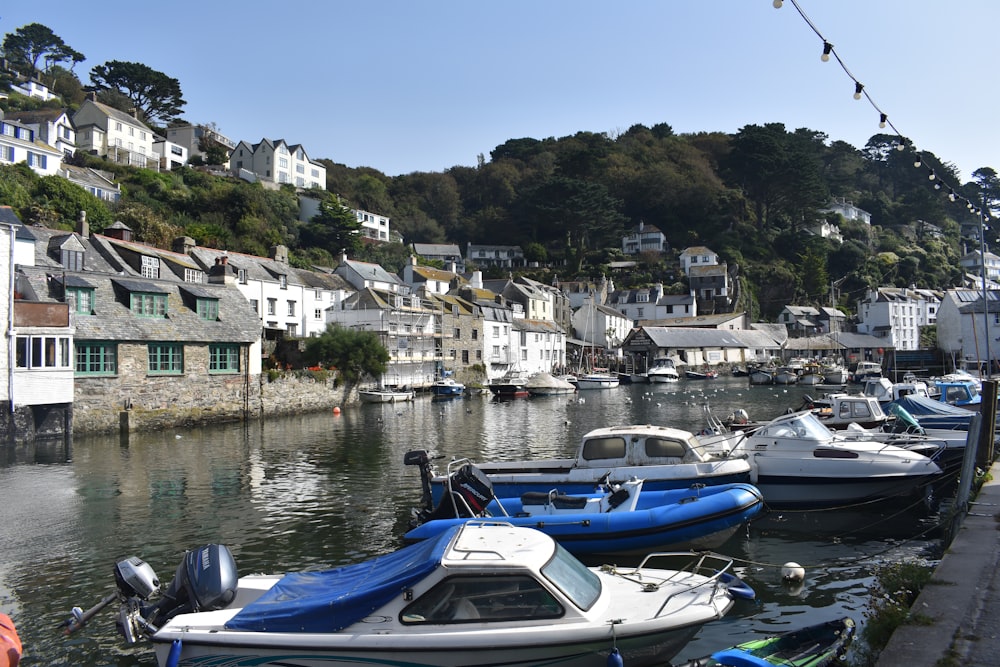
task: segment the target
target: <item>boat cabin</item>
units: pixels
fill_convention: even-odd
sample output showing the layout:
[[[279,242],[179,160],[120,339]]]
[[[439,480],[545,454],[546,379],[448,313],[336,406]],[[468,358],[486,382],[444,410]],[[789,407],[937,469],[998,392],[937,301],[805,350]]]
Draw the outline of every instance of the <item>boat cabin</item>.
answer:
[[[810,399],[806,396],[806,407],[810,407],[815,415],[825,427],[835,429],[844,429],[853,423],[863,428],[876,428],[882,426],[889,418],[883,410],[879,401],[876,397],[862,394],[831,393],[820,399]]]

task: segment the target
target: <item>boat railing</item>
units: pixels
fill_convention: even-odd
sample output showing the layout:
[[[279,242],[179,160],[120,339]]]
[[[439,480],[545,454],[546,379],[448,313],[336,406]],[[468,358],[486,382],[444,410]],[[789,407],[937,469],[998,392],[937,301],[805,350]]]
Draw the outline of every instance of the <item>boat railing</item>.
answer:
[[[733,558],[714,552],[687,551],[689,552],[654,552],[646,555],[635,569],[620,569],[616,566],[603,566],[606,571],[642,585],[644,589],[651,592],[658,590],[664,583],[678,583],[678,580],[692,574],[701,575],[701,579],[693,583],[689,583],[672,592],[666,597],[654,616],[659,616],[674,597],[700,588],[711,587],[715,589],[726,586],[723,578],[727,573],[731,575],[735,562]],[[673,573],[665,579],[653,580],[644,578],[644,568],[649,571],[651,560],[668,559],[674,561],[682,558],[687,562],[680,567],[668,568]]]

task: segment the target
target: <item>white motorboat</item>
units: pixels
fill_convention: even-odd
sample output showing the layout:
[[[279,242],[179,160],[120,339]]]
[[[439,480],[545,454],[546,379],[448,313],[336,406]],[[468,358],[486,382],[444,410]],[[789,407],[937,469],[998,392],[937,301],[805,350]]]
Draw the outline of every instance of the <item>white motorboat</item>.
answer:
[[[781,416],[753,431],[728,452],[730,456],[746,456],[752,467],[751,481],[763,492],[765,501],[772,508],[837,507],[883,499],[919,496],[941,473],[939,466],[930,458],[916,451],[874,440],[860,440],[825,427],[811,410]]]
[[[644,479],[645,490],[687,489],[697,484],[710,485],[749,482],[751,467],[746,458],[712,455],[712,450],[721,452],[734,449],[747,434],[740,432],[698,435],[684,430],[654,425],[631,425],[595,429],[584,435],[575,458],[493,462],[477,462],[477,466],[489,479],[497,497],[518,497],[527,492],[548,492],[554,488],[565,494],[590,494],[600,485],[624,482],[633,477]],[[448,475],[439,471],[432,477],[433,501],[438,504],[448,482]]]
[[[102,601],[121,600],[118,628],[130,644],[145,638],[152,642],[159,665],[267,665],[287,667],[345,667],[349,665],[429,667],[517,666],[547,664],[575,667],[607,664],[609,654],[631,666],[667,664],[689,641],[701,626],[726,614],[734,602],[724,577],[731,575],[732,559],[709,553],[649,554],[638,567],[586,567],[543,532],[499,523],[461,524],[434,538],[355,565],[281,575],[249,575],[237,578],[235,561],[225,545],[208,545],[187,553],[168,589],[157,602],[147,602],[160,588],[152,567],[135,557],[118,562],[115,573],[119,591]]]
[[[672,360],[670,359],[659,359],[654,364],[647,372],[648,382],[653,383],[662,383],[675,382],[679,381],[679,374]]]
[[[621,382],[616,375],[600,372],[593,373],[587,373],[578,375],[576,385],[578,390],[588,390],[617,388]]]

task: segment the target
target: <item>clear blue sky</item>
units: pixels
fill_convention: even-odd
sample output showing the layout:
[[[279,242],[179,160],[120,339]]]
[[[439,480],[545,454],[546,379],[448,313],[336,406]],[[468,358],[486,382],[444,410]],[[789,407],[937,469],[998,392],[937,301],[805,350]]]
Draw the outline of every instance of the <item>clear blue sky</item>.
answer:
[[[616,133],[638,124],[669,123],[677,133],[720,131],[732,133],[747,124],[782,123],[790,130],[805,127],[861,148],[878,129],[878,114],[867,101],[853,100],[854,84],[835,61],[821,63],[822,42],[788,0],[777,10],[770,0],[321,0],[174,1],[162,3],[107,0],[97,3],[58,1],[6,3],[0,11],[0,34],[32,22],[43,23],[88,59],[75,69],[86,85],[91,67],[112,60],[140,62],[179,80],[186,101],[185,118],[192,123],[214,122],[230,139],[256,142],[266,137],[302,144],[312,158],[327,158],[351,167],[370,166],[390,175],[474,165],[507,139],[560,137],[583,131]],[[802,9],[902,135],[960,169],[963,181],[978,167],[1000,168],[999,3],[995,0],[798,0]]]

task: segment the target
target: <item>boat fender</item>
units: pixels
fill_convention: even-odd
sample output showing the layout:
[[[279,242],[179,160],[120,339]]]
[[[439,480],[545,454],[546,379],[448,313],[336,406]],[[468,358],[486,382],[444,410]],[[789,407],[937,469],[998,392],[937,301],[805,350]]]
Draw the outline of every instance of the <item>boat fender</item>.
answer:
[[[804,568],[796,562],[789,562],[784,564],[781,570],[781,574],[784,581],[797,583],[804,581],[805,572]]]
[[[4,667],[16,667],[19,663],[22,653],[23,647],[12,619],[4,613],[0,613],[0,654],[0,664]]]
[[[177,667],[179,664],[181,655],[182,643],[180,639],[175,639],[172,643],[167,659],[165,663],[165,667]]]
[[[614,648],[609,654],[607,661],[607,667],[623,667],[624,664],[623,659],[618,648]]]

